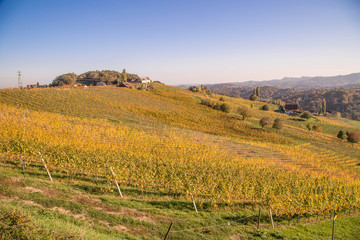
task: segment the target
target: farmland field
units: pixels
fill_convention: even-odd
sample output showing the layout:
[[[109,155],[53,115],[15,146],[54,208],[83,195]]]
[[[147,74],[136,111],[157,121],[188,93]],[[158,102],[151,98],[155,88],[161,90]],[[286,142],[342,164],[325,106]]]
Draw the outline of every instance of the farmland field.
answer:
[[[220,102],[220,95],[209,95],[154,83],[150,89],[142,90],[107,87],[35,89],[28,90],[6,89],[0,91],[0,152],[1,172],[0,201],[3,212],[13,211],[13,215],[26,215],[39,226],[38,234],[73,239],[110,239],[118,237],[132,239],[163,239],[170,222],[174,223],[169,239],[320,239],[328,239],[331,234],[331,214],[335,211],[339,213],[338,221],[341,227],[338,233],[339,238],[356,239],[360,238],[358,210],[360,206],[360,146],[335,137],[340,130],[360,132],[358,121],[318,117],[307,120],[275,112],[277,106],[271,106],[270,112],[259,110],[265,103],[226,97]],[[213,109],[199,103],[203,100],[226,103],[231,109],[229,113]],[[264,116],[270,118],[271,123],[278,117],[283,123],[282,129],[274,129],[271,125],[263,127],[258,122]],[[251,112],[251,117],[242,120],[236,109],[240,106],[246,106]],[[40,153],[53,177],[54,183],[49,182],[41,160]],[[120,197],[111,175],[111,167],[124,196]],[[321,132],[307,130],[307,124],[321,126]],[[276,227],[272,229],[268,214],[271,209]],[[259,230],[257,223],[259,207],[263,213]],[[47,224],[50,218],[54,225],[53,229]],[[70,222],[68,226],[63,226],[62,221]],[[193,202],[197,205],[197,214]]]

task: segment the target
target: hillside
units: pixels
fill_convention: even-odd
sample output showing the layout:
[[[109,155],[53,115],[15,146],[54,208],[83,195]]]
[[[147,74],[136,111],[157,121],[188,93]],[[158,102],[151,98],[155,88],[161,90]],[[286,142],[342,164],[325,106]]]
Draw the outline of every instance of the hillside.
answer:
[[[260,87],[261,98],[266,99],[279,99],[287,103],[296,103],[305,110],[313,112],[319,112],[322,100],[325,99],[327,104],[327,112],[341,112],[342,117],[356,120],[360,120],[360,88],[324,89],[314,89],[302,91],[291,89],[279,89],[279,88],[264,86],[266,87]],[[252,95],[254,88],[220,84],[218,85],[212,85],[208,87],[215,93],[234,97],[239,97],[247,99]]]
[[[360,132],[360,124],[356,121],[318,117],[307,120],[276,113],[276,106],[270,105],[270,111],[259,110],[264,103],[199,92],[154,83],[142,90],[111,87],[24,89],[9,89],[0,91],[0,165],[0,218],[4,221],[7,232],[24,236],[31,232],[36,239],[163,239],[170,223],[174,222],[169,239],[330,239],[332,223],[330,215],[335,209],[338,213],[336,236],[340,239],[359,239],[360,213],[360,145],[339,140],[336,136],[339,131]],[[237,107],[245,107],[251,114],[244,121],[237,111]],[[39,152],[46,163],[54,181],[48,180]],[[282,129],[272,129],[272,124],[278,117],[282,123]],[[271,125],[260,126],[259,119],[268,116]],[[124,197],[119,196],[118,188],[114,185],[111,167]],[[319,126],[323,131],[308,131],[307,124]],[[272,229],[268,213],[271,208],[276,228]],[[223,103],[231,109],[228,113],[216,109]],[[262,211],[259,230],[257,226],[259,207]],[[209,106],[204,105],[205,99]]]

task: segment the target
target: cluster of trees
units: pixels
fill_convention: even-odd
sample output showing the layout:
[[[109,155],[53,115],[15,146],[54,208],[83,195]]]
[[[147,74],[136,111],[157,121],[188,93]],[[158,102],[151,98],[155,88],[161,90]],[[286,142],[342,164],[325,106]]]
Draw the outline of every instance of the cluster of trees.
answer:
[[[241,117],[242,115],[242,120],[244,120],[247,118],[251,117],[253,114],[251,109],[243,105],[241,106],[239,106],[236,111]],[[282,129],[283,125],[283,123],[281,119],[280,118],[276,118],[272,124],[272,127],[279,130]],[[259,123],[262,127],[263,128],[268,125],[271,125],[271,121],[269,117],[265,116],[260,119]],[[263,105],[266,106],[268,105]]]
[[[272,128],[280,130],[281,128],[282,130],[283,125],[282,120],[280,118],[276,118],[273,123],[272,126]],[[260,119],[259,123],[262,127],[263,128],[268,125],[271,125],[271,121],[269,117],[265,116]]]
[[[351,132],[345,132],[342,130],[340,130],[337,135],[337,139],[338,138],[342,140],[346,139],[348,142],[353,143],[358,143],[359,141],[359,137],[358,133],[353,131]]]
[[[211,94],[212,93],[210,89],[206,86],[202,85],[200,86],[190,86],[189,89],[190,91],[195,92],[203,92],[207,94]]]
[[[250,97],[249,99],[253,101],[259,100],[260,98],[260,87],[256,87],[253,92],[253,93]]]
[[[230,105],[226,103],[216,102],[217,101],[212,101],[209,99],[206,98],[201,100],[201,104],[213,108],[211,109],[220,110],[226,113],[230,113],[231,109]]]
[[[74,73],[69,73],[58,76],[53,80],[51,85],[54,86],[61,86],[65,84],[74,84],[78,81],[87,81],[85,80],[92,81],[103,82],[108,85],[115,84],[128,81],[130,79],[139,79],[139,76],[136,74],[131,74],[127,73],[125,69],[123,69],[122,73],[121,73],[117,71],[106,70],[98,71],[90,71],[77,75]]]

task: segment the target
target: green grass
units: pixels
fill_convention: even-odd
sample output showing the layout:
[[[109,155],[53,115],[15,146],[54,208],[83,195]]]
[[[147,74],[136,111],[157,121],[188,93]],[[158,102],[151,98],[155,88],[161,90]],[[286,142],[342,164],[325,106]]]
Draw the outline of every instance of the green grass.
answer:
[[[332,222],[328,216],[312,217],[299,217],[300,225],[295,218],[290,221],[285,217],[274,217],[276,229],[271,229],[270,219],[266,212],[262,212],[260,227],[257,231],[257,209],[245,209],[241,206],[236,206],[219,205],[216,211],[212,210],[208,203],[198,204],[199,214],[195,213],[192,203],[181,196],[174,198],[164,195],[159,195],[134,191],[130,188],[122,188],[126,198],[121,199],[113,185],[110,191],[94,194],[93,188],[98,187],[105,189],[108,185],[101,181],[95,183],[91,181],[75,180],[71,183],[63,182],[56,178],[54,184],[47,180],[47,176],[40,173],[38,168],[28,168],[24,173],[20,168],[13,165],[3,165],[0,171],[0,215],[12,214],[15,219],[26,219],[12,224],[12,229],[17,229],[18,233],[13,234],[15,240],[15,236],[23,236],[23,239],[162,239],[171,221],[175,222],[169,239],[309,239],[327,239],[331,236]],[[336,239],[358,239],[360,235],[360,216],[349,216],[344,211],[336,221]],[[31,238],[24,238],[31,231]],[[9,232],[10,227],[5,231]],[[62,173],[57,173],[60,177]],[[8,237],[4,239],[12,239]]]

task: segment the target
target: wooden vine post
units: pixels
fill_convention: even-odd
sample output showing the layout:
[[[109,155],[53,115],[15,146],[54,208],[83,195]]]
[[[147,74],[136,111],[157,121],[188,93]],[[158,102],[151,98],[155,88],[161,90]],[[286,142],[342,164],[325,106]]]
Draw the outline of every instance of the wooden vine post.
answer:
[[[48,169],[44,160],[40,152],[38,152],[42,161],[43,164],[46,170],[50,180],[51,180],[52,183],[53,181],[53,180]]]
[[[335,221],[337,217],[336,212],[336,210],[334,210],[333,226],[332,231],[332,240],[334,240],[335,232]]]
[[[168,237],[170,232],[173,225],[173,223],[172,221],[165,236],[164,240],[167,240]]]
[[[261,209],[259,206],[259,211],[258,220],[258,224],[257,229],[259,229],[260,225],[261,213]]]
[[[24,158],[22,154],[21,155],[21,163],[23,171],[25,171],[25,167]]]
[[[274,225],[272,213],[271,208],[269,210],[270,220],[271,218],[272,229],[274,229]]]
[[[111,172],[115,183],[117,187],[119,193],[122,198],[123,198],[123,196],[117,181],[114,174],[112,167],[110,167]]]
[[[196,212],[197,214],[198,212],[195,201],[194,200],[192,193],[189,194],[191,194],[191,198]]]

